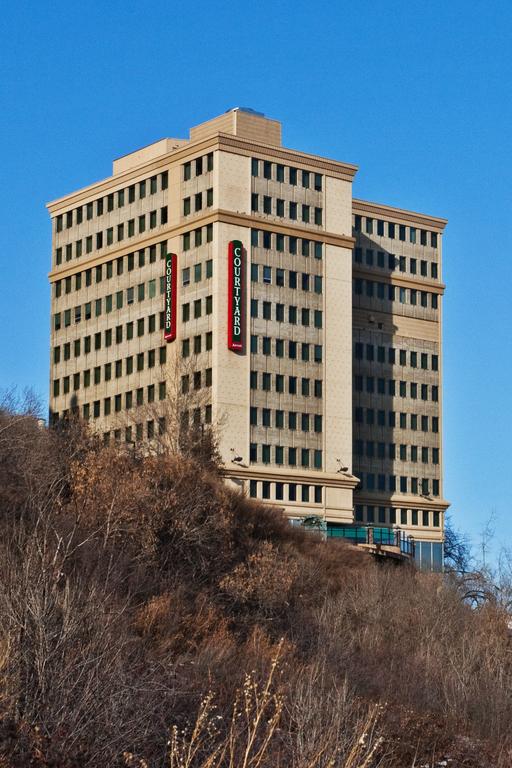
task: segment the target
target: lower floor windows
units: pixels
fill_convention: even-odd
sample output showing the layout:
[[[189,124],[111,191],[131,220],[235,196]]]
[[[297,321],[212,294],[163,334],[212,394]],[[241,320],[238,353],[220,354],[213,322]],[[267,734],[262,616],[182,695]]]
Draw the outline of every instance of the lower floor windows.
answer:
[[[305,484],[265,481],[259,481],[252,479],[249,482],[249,496],[252,498],[261,498],[265,500],[278,501],[300,502],[311,504],[323,504],[323,486],[315,484]]]
[[[421,527],[428,528],[441,528],[441,512],[437,510],[399,509],[392,507],[356,504],[354,508],[354,521],[366,524],[393,525]]]
[[[353,470],[360,481],[357,489],[372,492],[382,492],[386,491],[393,492],[397,491],[402,494],[410,493],[414,495],[421,495],[425,497],[440,497],[440,480],[435,478],[430,481],[428,478],[423,478],[380,474],[372,472],[360,471],[357,466]],[[356,456],[360,454],[356,451]]]

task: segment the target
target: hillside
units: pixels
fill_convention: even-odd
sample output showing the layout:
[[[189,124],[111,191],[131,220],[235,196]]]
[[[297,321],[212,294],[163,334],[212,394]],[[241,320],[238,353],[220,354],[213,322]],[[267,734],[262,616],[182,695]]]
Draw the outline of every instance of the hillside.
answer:
[[[79,422],[58,433],[40,429],[30,415],[17,415],[4,409],[0,414],[0,766],[75,767],[89,766],[319,768],[445,766],[512,766],[512,656],[506,616],[492,603],[474,611],[463,603],[455,583],[405,567],[379,566],[358,550],[291,528],[281,515],[228,489],[216,474],[214,454],[193,442],[179,455],[140,456],[135,449],[100,445]]]

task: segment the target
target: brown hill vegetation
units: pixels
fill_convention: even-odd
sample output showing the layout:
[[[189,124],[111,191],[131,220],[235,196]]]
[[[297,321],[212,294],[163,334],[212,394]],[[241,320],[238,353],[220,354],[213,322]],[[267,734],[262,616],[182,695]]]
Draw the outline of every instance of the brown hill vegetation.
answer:
[[[512,655],[506,613],[489,602],[476,609],[466,606],[454,582],[405,567],[380,566],[355,549],[291,528],[282,516],[226,487],[213,468],[212,454],[196,443],[178,455],[141,456],[133,449],[102,445],[77,421],[59,432],[40,429],[32,415],[0,412],[0,767],[167,766],[174,768],[359,768],[426,766],[512,766]]]

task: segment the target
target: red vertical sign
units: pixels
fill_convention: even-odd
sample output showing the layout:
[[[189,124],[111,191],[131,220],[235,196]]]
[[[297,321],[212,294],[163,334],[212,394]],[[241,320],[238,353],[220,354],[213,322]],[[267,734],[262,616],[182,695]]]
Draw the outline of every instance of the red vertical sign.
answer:
[[[228,348],[235,351],[243,351],[244,336],[243,331],[244,309],[244,250],[241,241],[236,240],[229,243],[228,256],[228,277],[229,281],[228,290]]]
[[[165,271],[165,280],[164,337],[167,342],[175,341],[176,335],[177,284],[177,258],[176,254],[167,254],[165,261],[166,268]]]

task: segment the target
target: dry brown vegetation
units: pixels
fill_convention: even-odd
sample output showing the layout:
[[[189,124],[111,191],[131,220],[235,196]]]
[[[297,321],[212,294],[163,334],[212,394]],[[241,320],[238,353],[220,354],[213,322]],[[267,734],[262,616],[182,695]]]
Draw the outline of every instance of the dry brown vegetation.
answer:
[[[188,768],[357,768],[431,766],[450,757],[449,766],[512,766],[512,649],[504,608],[491,600],[471,609],[462,599],[457,583],[402,567],[381,567],[356,550],[291,528],[279,514],[228,489],[212,469],[211,456],[198,451],[141,457],[134,451],[99,444],[78,421],[59,431],[40,430],[32,414],[0,410],[0,767],[44,767],[122,766]]]

